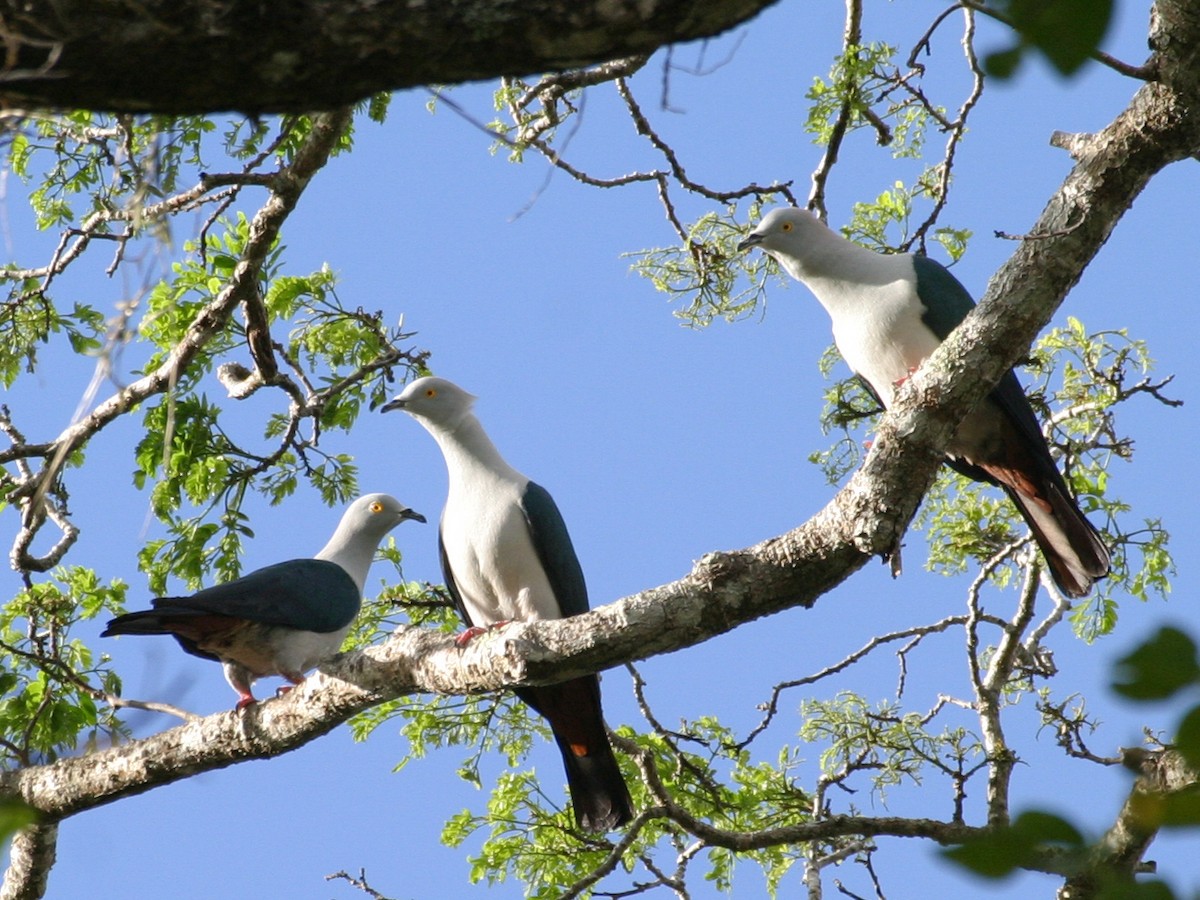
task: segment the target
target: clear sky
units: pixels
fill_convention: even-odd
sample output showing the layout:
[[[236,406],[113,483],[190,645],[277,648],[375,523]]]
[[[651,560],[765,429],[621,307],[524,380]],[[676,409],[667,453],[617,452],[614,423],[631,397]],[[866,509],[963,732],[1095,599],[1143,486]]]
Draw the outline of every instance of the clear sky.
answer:
[[[773,285],[765,314],[699,331],[681,327],[664,296],[629,271],[628,252],[674,241],[651,185],[604,191],[581,187],[532,156],[520,167],[488,152],[489,139],[445,106],[432,116],[418,90],[397,96],[386,125],[360,124],[354,153],[334,160],[316,179],[284,230],[287,268],[300,274],[327,262],[338,274],[341,300],[403,319],[437,372],[478,395],[477,413],[508,461],[551,490],[569,523],[595,606],[676,579],[707,551],[741,548],[797,526],[827,502],[833,491],[805,457],[828,443],[818,424],[823,387],[816,360],[831,341],[826,315],[801,285]],[[464,852],[439,845],[442,823],[462,808],[483,810],[487,797],[453,775],[465,751],[451,750],[391,773],[407,749],[394,728],[384,727],[366,744],[354,744],[345,728],[280,759],[232,766],[77,816],[63,823],[49,897],[344,898],[366,896],[324,876],[364,868],[373,887],[397,899],[462,896],[470,889]],[[671,73],[670,112],[658,109],[660,58],[635,79],[640,98],[695,179],[717,188],[792,179],[801,198],[820,153],[803,130],[806,90],[839,46],[843,3],[783,3],[704,51],[704,62],[730,61],[703,74]],[[904,576],[893,582],[883,566],[871,565],[809,610],[794,609],[682,652],[640,663],[654,709],[663,722],[714,714],[745,730],[774,685],[835,663],[879,631],[930,621],[962,608],[969,579],[927,574],[920,565],[925,536],[908,535]],[[1072,162],[1047,143],[1052,131],[1097,131],[1124,107],[1137,85],[1097,65],[1066,83],[1034,63],[1014,83],[990,85],[960,153],[947,223],[976,234],[955,274],[977,296],[1014,246],[991,235],[1027,231]],[[1195,329],[1196,169],[1193,162],[1158,175],[1125,218],[1054,320],[1076,315],[1092,330],[1127,327],[1148,345],[1177,397],[1193,398],[1200,365],[1189,335]],[[1180,608],[1196,575],[1194,489],[1174,475],[1189,468],[1197,413],[1135,401],[1122,411],[1121,426],[1137,440],[1133,464],[1114,463],[1110,486],[1142,517],[1160,517],[1172,534],[1180,587],[1172,604],[1124,602],[1118,634],[1088,648],[1061,630],[1051,643],[1063,675],[1057,692],[1084,691],[1105,726],[1091,741],[1098,753],[1138,743],[1145,712],[1121,706],[1105,689],[1112,660],[1161,622],[1195,619]],[[407,578],[439,582],[434,525],[445,495],[445,469],[434,442],[407,416],[366,414],[350,436],[327,435],[324,449],[356,455],[362,491],[387,491],[431,520],[397,528]],[[149,600],[135,553],[157,531],[148,524],[147,497],[131,486],[131,427],[106,430],[89,448],[89,475],[75,478],[71,504],[84,533],[69,560],[130,581],[132,609]],[[1015,808],[1037,804],[1099,829],[1112,820],[1129,782],[1123,772],[1064,762],[1030,708],[1012,729],[1019,751],[1034,763],[1014,776]],[[202,714],[228,709],[235,699],[216,665],[181,654],[170,639],[104,641],[122,669],[127,697],[167,700]],[[924,896],[1049,897],[1054,880],[1028,875],[993,888],[939,863],[932,847],[884,839],[875,864],[891,900]],[[256,504],[246,570],[319,550],[340,515],[304,491],[278,509]],[[607,177],[655,164],[607,89],[589,98],[570,152],[577,163]],[[844,223],[851,206],[912,175],[863,135],[852,140],[829,185],[830,223]],[[42,403],[45,437],[67,424],[92,374],[88,361],[63,359],[54,374],[5,398],[15,410]],[[935,3],[867,4],[866,36],[908,48],[941,7]],[[957,637],[915,662],[910,691],[932,703],[939,690],[966,691]],[[1147,4],[1124,2],[1107,50],[1135,64],[1145,57]],[[5,256],[32,261],[21,185],[7,180]],[[949,791],[935,783],[889,795],[892,812],[949,815]],[[895,694],[896,664],[889,655],[840,683],[879,701]],[[643,727],[624,671],[603,678],[608,722]],[[1182,840],[1161,840],[1151,852],[1179,887],[1200,888]],[[548,741],[531,758],[550,796],[562,796],[559,754]],[[480,121],[492,120],[491,85],[455,89],[452,97]],[[96,274],[78,289],[116,303],[135,285]],[[928,65],[962,71],[954,28],[944,31]],[[758,868],[747,862],[737,869],[738,898],[760,895]],[[148,714],[130,718],[139,735],[172,727],[176,721]],[[835,875],[862,894],[870,890],[860,871],[849,865]],[[980,47],[996,46],[1005,38],[995,26],[980,23]],[[781,896],[800,896],[799,868],[787,880]],[[675,52],[679,66],[699,62],[698,47]],[[495,898],[519,897],[518,885],[489,890]],[[863,794],[854,801],[869,812],[885,810]],[[1149,724],[1167,730],[1174,719],[1164,711]],[[484,766],[485,779],[503,770],[495,758]],[[706,209],[688,199],[685,216]],[[991,600],[1003,613],[1011,594]],[[693,897],[709,896],[697,876]]]

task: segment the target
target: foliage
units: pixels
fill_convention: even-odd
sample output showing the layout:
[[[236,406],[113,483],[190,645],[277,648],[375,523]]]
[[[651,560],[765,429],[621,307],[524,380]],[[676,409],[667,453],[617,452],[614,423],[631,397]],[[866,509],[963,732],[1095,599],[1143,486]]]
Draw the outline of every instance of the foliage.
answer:
[[[1016,41],[1007,48],[989,53],[985,61],[989,73],[1000,78],[1011,77],[1029,51],[1040,53],[1061,75],[1069,75],[1077,71],[1097,51],[1107,32],[1113,16],[1114,0],[1002,0],[997,6],[996,15],[1016,32]]]
[[[363,409],[380,405],[396,377],[420,365],[426,354],[397,346],[411,336],[385,324],[383,314],[343,305],[331,269],[289,275],[276,231],[285,213],[268,204],[254,211],[253,194],[265,201],[295,184],[276,180],[320,139],[309,118],[227,123],[199,117],[118,117],[71,112],[28,118],[7,144],[9,166],[27,185],[36,227],[57,234],[57,245],[47,265],[0,269],[7,295],[0,313],[0,374],[8,386],[25,377],[42,378],[62,351],[51,340],[64,338],[68,352],[95,357],[98,374],[93,386],[114,391],[57,438],[27,440],[16,411],[4,410],[0,420],[12,449],[1,453],[0,492],[25,514],[12,557],[26,572],[26,589],[2,607],[4,669],[0,745],[9,765],[51,760],[66,750],[125,736],[118,717],[121,683],[107,661],[71,634],[77,623],[121,611],[126,587],[81,567],[56,568],[51,579],[35,581],[31,573],[51,568],[77,536],[66,502],[72,471],[88,465],[87,439],[122,415],[140,414],[142,428],[130,455],[133,483],[150,492],[150,508],[165,534],[148,541],[137,558],[153,592],[163,594],[172,578],[195,588],[208,579],[237,577],[244,540],[253,536],[246,505],[255,493],[277,504],[307,482],[329,504],[344,504],[357,490],[356,467],[347,452],[322,447],[323,433],[349,431]],[[165,271],[121,304],[114,316],[91,300],[71,299],[82,262],[108,251],[109,274],[144,256],[160,259],[178,215],[200,210],[208,214]],[[280,400],[256,442],[228,406],[208,396],[202,387],[212,375],[237,389],[256,379]],[[138,354],[139,381],[125,387],[103,378],[118,354]],[[42,528],[58,528],[61,538],[46,557],[34,558],[28,549]],[[350,130],[342,128],[326,148],[331,155],[349,148]],[[229,162],[230,172],[208,171],[215,157]],[[249,347],[255,372],[235,361]],[[270,332],[285,329],[286,340],[271,339]],[[241,305],[243,322],[229,315]],[[268,329],[265,344],[254,330]]]
[[[121,611],[127,586],[118,580],[105,585],[93,571],[80,567],[57,568],[51,579],[34,583],[6,603],[0,611],[0,759],[4,768],[9,769],[57,759],[62,753],[99,745],[128,735],[113,707],[101,701],[121,694],[121,681],[106,655],[97,653],[73,633],[81,623]],[[18,820],[25,814],[10,804],[6,813]]]
[[[751,256],[739,253],[735,248],[744,235],[737,219],[738,208],[735,204],[726,208],[723,214],[708,212],[689,228],[683,250],[674,247],[649,249],[630,254],[633,259],[632,270],[652,283],[655,289],[666,294],[674,301],[683,300],[686,304],[674,314],[691,327],[705,327],[717,318],[733,322],[752,314],[764,299],[767,276],[778,269],[776,264],[762,255]],[[757,202],[750,206],[750,218],[761,213],[761,204]],[[743,275],[749,286],[741,285]]]
[[[88,440],[120,418],[139,420],[129,451],[131,479],[147,496],[158,530],[138,555],[151,591],[237,577],[256,502],[274,507],[306,487],[332,506],[357,492],[357,466],[337,441],[428,357],[381,313],[343,304],[332,267],[292,271],[282,230],[312,163],[352,149],[354,124],[329,115],[221,122],[204,117],[113,117],[75,111],[27,118],[7,143],[9,166],[29,187],[35,226],[52,237],[48,263],[0,269],[8,291],[0,317],[0,378],[7,388],[46,371],[54,352],[93,355],[101,375],[120,352],[135,354],[136,385],[115,385],[72,424],[83,432],[26,438],[15,410],[0,413],[9,448],[0,454],[0,494],[23,513],[12,553],[26,586],[0,610],[0,755],[11,770],[130,736],[119,716],[122,683],[108,660],[77,637],[81,624],[123,610],[126,586],[85,568],[58,565],[75,539],[67,487],[88,464]],[[831,666],[774,687],[757,726],[741,734],[710,715],[667,728],[655,718],[647,686],[631,667],[643,723],[618,727],[614,736],[639,815],[624,836],[580,834],[553,775],[538,777],[527,756],[549,733],[512,695],[407,698],[379,705],[350,722],[357,741],[394,728],[408,741],[396,768],[408,771],[454,751],[460,778],[489,792],[485,810],[464,810],[445,822],[443,841],[466,852],[472,882],[520,881],[530,897],[636,894],[661,888],[685,896],[692,868],[717,890],[732,894],[739,867],[756,866],[772,896],[848,861],[870,874],[880,827],[863,801],[885,809],[902,787],[917,786],[941,820],[912,818],[892,832],[956,845],[947,856],[988,878],[1023,869],[1076,875],[1104,840],[1044,810],[1012,814],[1002,799],[1022,749],[1001,727],[1011,708],[1032,703],[1069,757],[1106,765],[1083,745],[1095,724],[1082,697],[1060,697],[1047,636],[1065,622],[1086,642],[1114,632],[1122,594],[1142,601],[1167,595],[1174,571],[1162,522],[1133,515],[1108,482],[1111,466],[1132,456],[1132,441],[1116,428],[1116,410],[1143,395],[1169,405],[1146,346],[1123,330],[1090,332],[1075,318],[1034,345],[1026,371],[1029,391],[1074,491],[1113,547],[1113,574],[1088,601],[1071,606],[1051,590],[1049,610],[1037,607],[1039,564],[1021,520],[996,492],[945,473],[931,491],[915,525],[928,536],[927,567],[946,576],[974,575],[960,611],[882,634]],[[636,100],[634,76],[646,60],[621,60],[591,69],[501,83],[489,132],[515,163],[538,153],[573,179],[599,187],[654,184],[678,244],[630,253],[632,268],[668,297],[678,317],[694,328],[760,314],[779,282],[773,261],[736,251],[747,226],[771,203],[798,203],[789,182],[718,189],[694,181]],[[968,250],[971,232],[942,222],[958,143],[983,86],[968,14],[964,55],[968,84],[956,113],[927,96],[917,47],[906,61],[893,46],[850,33],[827,73],[809,86],[805,130],[827,153],[814,175],[810,206],[819,211],[842,142],[866,136],[885,149],[889,179],[870,201],[855,203],[843,233],[877,252],[924,250],[931,239],[953,264]],[[1096,50],[1111,14],[1110,0],[1011,1],[998,10],[1015,28],[1016,44],[987,58],[991,71],[1008,74],[1031,49],[1070,73]],[[595,176],[565,159],[588,92],[612,86],[656,164],[619,176]],[[392,569],[356,623],[346,646],[367,646],[398,627],[453,630],[458,623],[442,588],[406,580],[394,541],[380,552]],[[1196,646],[1184,632],[1166,629],[1123,659],[1117,691],[1138,701],[1194,694],[1200,682]],[[825,426],[838,440],[810,457],[835,484],[859,466],[877,405],[856,381],[841,381],[826,391]],[[173,256],[112,313],[70,294],[77,260],[105,256],[109,272],[130,271],[130,259]],[[905,690],[909,660],[935,641],[958,641],[961,665],[927,709]],[[1195,790],[1139,794],[1133,818],[1148,830],[1200,823]],[[838,678],[864,669],[896,646],[896,690],[848,690]],[[1200,767],[1200,705],[1181,719],[1169,750]],[[260,391],[271,407],[248,426],[236,403],[205,392],[214,376],[236,402]],[[166,251],[183,213],[203,213],[203,222],[176,253]],[[27,808],[0,807],[0,835],[31,822]],[[41,558],[29,550],[41,529],[59,530],[59,542]],[[373,97],[358,114],[381,122],[388,98]],[[837,361],[832,351],[819,364],[827,376]],[[507,771],[490,777],[497,756]]]

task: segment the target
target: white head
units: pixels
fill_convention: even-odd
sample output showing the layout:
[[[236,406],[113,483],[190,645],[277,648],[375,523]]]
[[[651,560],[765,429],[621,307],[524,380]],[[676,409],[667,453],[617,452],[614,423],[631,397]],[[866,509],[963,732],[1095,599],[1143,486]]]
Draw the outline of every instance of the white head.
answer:
[[[763,218],[758,225],[737,247],[739,251],[758,247],[771,256],[795,279],[804,280],[804,275],[813,274],[812,267],[817,258],[830,247],[829,237],[837,238],[836,244],[844,242],[808,210],[792,207],[775,208]]]
[[[471,411],[476,397],[448,380],[433,376],[426,376],[409,383],[397,397],[382,407],[383,412],[401,409],[423,422],[452,431]]]
[[[372,493],[363,496],[352,502],[346,510],[338,527],[338,532],[344,533],[349,539],[373,540],[376,546],[389,531],[401,522],[407,520],[426,521],[422,515],[406,507],[393,497],[383,493]]]
[[[406,507],[390,495],[379,493],[363,495],[349,505],[328,543],[314,558],[335,562],[343,567],[355,582],[361,594],[366,576],[379,545],[389,531],[403,521],[410,519],[424,523],[426,517]]]

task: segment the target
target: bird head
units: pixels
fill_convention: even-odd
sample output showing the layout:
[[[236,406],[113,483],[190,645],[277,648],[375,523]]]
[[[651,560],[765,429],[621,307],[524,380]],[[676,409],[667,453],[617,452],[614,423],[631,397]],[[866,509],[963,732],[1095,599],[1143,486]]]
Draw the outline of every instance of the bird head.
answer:
[[[812,252],[814,239],[819,232],[829,230],[808,210],[793,207],[776,208],[768,213],[751,233],[736,246],[740,252],[758,247],[771,256],[793,277],[802,280],[802,272],[808,255]]]
[[[406,507],[393,497],[383,493],[371,493],[361,497],[350,504],[343,516],[342,526],[353,532],[371,535],[378,535],[380,539],[395,526],[406,520],[413,520],[424,523],[426,519],[423,515]]]
[[[399,395],[381,408],[383,412],[400,409],[419,419],[451,430],[471,410],[476,398],[452,382],[435,376],[426,376],[409,383]]]

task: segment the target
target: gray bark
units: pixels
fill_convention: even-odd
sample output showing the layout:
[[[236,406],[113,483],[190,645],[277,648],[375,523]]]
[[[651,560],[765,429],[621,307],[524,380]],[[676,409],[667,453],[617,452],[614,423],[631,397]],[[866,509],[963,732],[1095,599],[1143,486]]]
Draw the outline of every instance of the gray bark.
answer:
[[[7,53],[0,75],[0,94],[6,107],[71,107],[119,112],[200,113],[234,110],[247,113],[308,112],[349,104],[383,91],[567,69],[631,55],[648,54],[664,45],[714,36],[747,20],[776,0],[640,0],[636,3],[595,0],[490,0],[416,2],[360,0],[149,0],[133,3],[87,0],[1,0],[0,23]]]
[[[337,659],[285,697],[239,713],[225,712],[111,749],[0,775],[0,796],[18,796],[43,813],[46,822],[17,839],[26,843],[66,816],[200,772],[286,752],[331,730],[355,713],[385,699],[416,692],[464,693],[518,683],[551,682],[698,643],[753,619],[798,606],[807,607],[873,557],[894,549],[931,479],[957,422],[1034,340],[1147,182],[1167,165],[1200,154],[1200,0],[1160,0],[1150,28],[1156,79],[1140,88],[1125,111],[1100,133],[1063,140],[1078,161],[1010,260],[997,272],[978,308],[914,377],[882,425],[864,466],[822,511],[800,528],[747,549],[705,556],[688,576],[566,621],[511,625],[459,651],[446,636],[409,628],[375,647]],[[496,74],[465,70],[461,43],[441,54],[447,77],[432,77],[436,58],[413,83]],[[9,879],[25,878],[25,891],[11,896],[37,896],[44,887],[45,865],[27,872],[9,872]],[[194,108],[199,96],[187,84],[177,91],[180,108]],[[568,51],[564,37],[558,64],[585,62],[583,50]],[[1153,835],[1139,835],[1135,855],[1141,856]],[[628,45],[605,49],[603,56],[635,51]],[[265,93],[262,109],[283,95]]]

